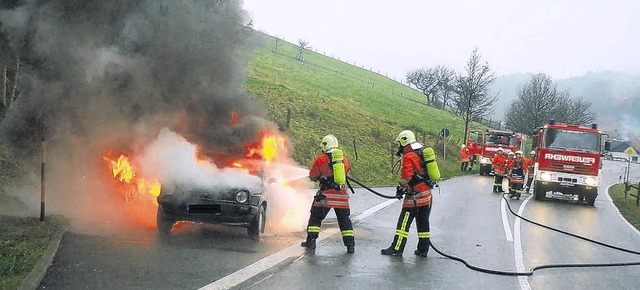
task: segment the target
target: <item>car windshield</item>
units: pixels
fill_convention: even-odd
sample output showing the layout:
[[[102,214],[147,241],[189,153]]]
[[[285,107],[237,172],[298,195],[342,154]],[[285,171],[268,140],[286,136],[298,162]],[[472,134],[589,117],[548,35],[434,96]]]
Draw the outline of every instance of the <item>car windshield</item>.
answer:
[[[544,142],[546,148],[555,148],[579,150],[599,152],[600,148],[600,134],[595,132],[588,132],[559,129],[547,129],[546,132]]]
[[[491,133],[487,133],[486,136],[485,140],[485,144],[491,144],[509,146],[514,146],[514,139],[512,135],[502,134]]]

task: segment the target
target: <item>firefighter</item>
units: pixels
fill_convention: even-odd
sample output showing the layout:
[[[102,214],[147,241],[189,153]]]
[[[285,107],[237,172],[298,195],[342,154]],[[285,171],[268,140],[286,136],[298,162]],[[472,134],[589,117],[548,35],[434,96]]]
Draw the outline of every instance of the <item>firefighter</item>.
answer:
[[[528,194],[532,182],[533,180],[534,168],[536,153],[536,151],[531,151],[530,154],[530,158],[526,160],[527,181],[524,189]]]
[[[341,231],[343,242],[347,249],[347,253],[354,253],[355,249],[355,243],[354,232],[350,215],[349,197],[345,186],[346,176],[350,169],[350,165],[347,157],[342,155],[342,151],[338,147],[338,141],[336,137],[332,135],[326,135],[321,142],[322,154],[316,158],[310,170],[309,176],[312,181],[319,181],[319,189],[312,204],[307,229],[307,239],[300,245],[309,249],[316,249],[316,240],[319,235],[321,223],[332,207],[336,215],[339,227]]]
[[[494,168],[494,177],[493,192],[504,192],[502,189],[502,183],[505,173],[505,168],[507,161],[505,157],[503,148],[499,147],[496,153],[492,159],[492,164]]]
[[[515,154],[514,158],[510,161],[509,170],[509,190],[510,198],[516,197],[516,199],[519,199],[521,195],[523,186],[525,165],[526,161],[523,157],[522,151],[518,150]],[[512,156],[513,152],[510,152],[509,156]]]
[[[415,134],[409,130],[404,130],[397,136],[396,141],[399,143],[398,154],[401,155],[400,184],[398,188],[402,192],[404,196],[402,208],[397,224],[395,235],[392,244],[387,248],[381,250],[382,255],[401,256],[406,245],[410,226],[415,217],[416,223],[418,239],[418,244],[414,254],[421,257],[426,257],[430,246],[430,233],[429,218],[431,206],[431,191],[424,178],[426,173],[421,164],[421,158],[418,152],[423,149],[423,145],[416,141]]]
[[[469,149],[463,144],[462,146],[461,144],[460,155],[461,167],[461,171],[463,172],[468,170],[468,168],[470,160],[469,153]]]

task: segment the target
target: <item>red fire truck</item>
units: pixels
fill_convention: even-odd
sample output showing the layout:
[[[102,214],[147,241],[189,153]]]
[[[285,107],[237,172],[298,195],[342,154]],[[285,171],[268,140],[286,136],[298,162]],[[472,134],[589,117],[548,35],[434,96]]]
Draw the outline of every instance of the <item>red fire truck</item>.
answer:
[[[484,131],[471,129],[468,134],[466,145],[471,155],[475,157],[475,161],[479,163],[479,175],[489,175],[492,171],[492,167],[491,160],[500,147],[508,151],[514,152],[518,150],[525,151],[527,136],[523,134],[510,131],[495,130],[487,129]]]
[[[588,127],[575,125],[559,124],[551,121],[539,129],[536,144],[537,157],[534,167],[534,192],[536,201],[546,199],[547,192],[563,194],[561,196],[570,195],[573,199],[576,195],[579,202],[585,202],[593,207],[597,194],[597,189],[600,182],[601,154],[610,149],[610,143],[605,140],[607,135],[597,129],[597,125],[593,124]],[[604,152],[602,149],[604,143]]]

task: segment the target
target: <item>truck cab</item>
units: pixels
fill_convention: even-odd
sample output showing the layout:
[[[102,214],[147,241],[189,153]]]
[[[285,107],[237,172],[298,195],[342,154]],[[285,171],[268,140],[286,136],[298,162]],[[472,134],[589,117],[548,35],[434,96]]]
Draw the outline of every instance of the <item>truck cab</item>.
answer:
[[[484,131],[476,130],[469,130],[466,145],[472,155],[479,164],[479,175],[487,175],[491,174],[493,169],[491,160],[499,148],[503,148],[503,150],[514,152],[518,150],[525,150],[526,144],[527,136],[523,134],[510,131],[501,130],[485,129]]]
[[[597,194],[597,189],[600,182],[601,170],[601,156],[604,151],[609,150],[610,144],[604,140],[606,135],[598,129],[596,124],[589,126],[584,126],[565,124],[558,124],[551,121],[538,130],[536,146],[537,155],[534,167],[534,192],[536,201],[546,199],[547,193],[573,196],[577,196],[578,202],[584,202],[593,207]]]

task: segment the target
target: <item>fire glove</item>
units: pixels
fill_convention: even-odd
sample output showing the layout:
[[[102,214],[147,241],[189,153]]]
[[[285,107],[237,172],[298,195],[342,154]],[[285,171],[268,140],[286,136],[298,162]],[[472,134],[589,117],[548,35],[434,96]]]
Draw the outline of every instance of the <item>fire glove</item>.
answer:
[[[403,195],[407,194],[407,190],[406,187],[401,186],[397,186],[396,191],[396,196],[394,196],[398,199],[402,199]]]

